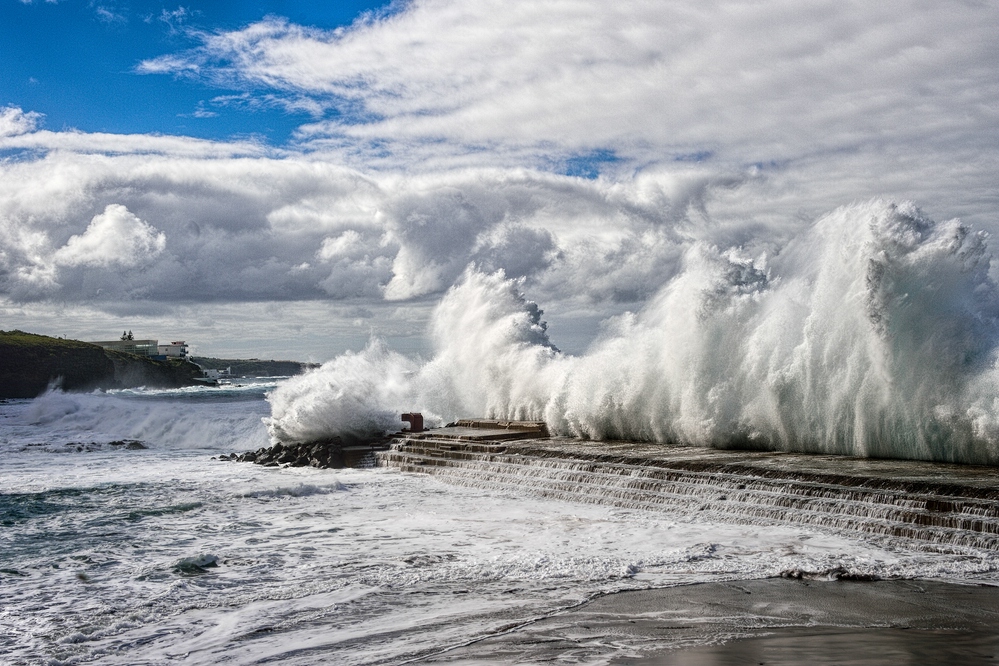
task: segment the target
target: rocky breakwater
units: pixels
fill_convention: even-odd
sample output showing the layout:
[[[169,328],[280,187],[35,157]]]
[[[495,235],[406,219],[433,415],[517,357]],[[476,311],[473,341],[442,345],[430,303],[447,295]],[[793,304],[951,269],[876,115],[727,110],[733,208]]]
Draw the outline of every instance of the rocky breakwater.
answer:
[[[674,516],[698,515],[711,520],[758,525],[800,525],[821,527],[870,538],[905,541],[909,546],[951,550],[966,548],[999,551],[999,475],[995,468],[960,465],[767,452],[719,450],[629,442],[597,442],[549,437],[539,424],[519,422],[467,421],[398,438],[387,452],[378,454],[379,464],[408,472],[431,474],[450,484],[529,493],[544,497],[667,512]]]
[[[221,461],[248,462],[271,467],[312,467],[324,469],[337,469],[347,467],[374,467],[377,463],[374,453],[389,449],[392,437],[385,437],[351,441],[347,442],[337,436],[326,440],[300,443],[286,443],[278,442],[270,447],[263,447],[255,451],[218,456]]]

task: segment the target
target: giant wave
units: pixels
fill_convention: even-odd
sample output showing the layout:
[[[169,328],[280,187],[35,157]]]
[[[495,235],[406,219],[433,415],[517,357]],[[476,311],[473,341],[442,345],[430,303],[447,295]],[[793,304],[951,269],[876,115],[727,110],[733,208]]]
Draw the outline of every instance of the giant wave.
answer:
[[[419,409],[433,423],[466,416],[512,419],[544,419],[553,433],[592,439],[636,439],[682,445],[780,450],[999,465],[999,294],[991,277],[987,237],[955,220],[935,223],[911,204],[875,201],[839,208],[775,250],[755,254],[692,240],[685,246],[678,273],[640,311],[615,318],[584,355],[563,354],[550,341],[540,308],[521,294],[522,282],[470,267],[437,306],[430,329],[435,352],[431,360],[419,364],[374,341],[362,352],[346,354],[277,388],[269,397],[272,413],[267,422],[272,438],[291,441],[396,430],[399,412]]]

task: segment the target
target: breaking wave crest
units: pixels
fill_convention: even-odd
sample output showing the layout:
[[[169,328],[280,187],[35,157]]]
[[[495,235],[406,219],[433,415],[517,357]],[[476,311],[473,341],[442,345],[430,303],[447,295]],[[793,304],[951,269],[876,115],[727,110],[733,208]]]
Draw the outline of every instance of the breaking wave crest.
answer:
[[[163,449],[217,449],[228,450],[267,445],[267,433],[261,425],[258,402],[232,402],[227,410],[219,410],[216,403],[168,402],[157,400],[136,400],[122,395],[66,393],[51,389],[26,405],[23,412],[6,424],[9,435],[0,434],[0,450],[12,445],[55,451],[103,449],[110,444],[111,448],[122,440],[134,440],[145,447]]]
[[[419,365],[375,342],[359,354],[347,354],[276,389],[271,396],[270,433],[276,438],[307,439],[396,429],[399,411],[421,410],[431,423],[469,416],[544,419],[554,433],[597,439],[635,439],[685,445],[754,448],[990,464],[999,464],[999,294],[991,277],[987,238],[954,220],[938,223],[925,217],[915,206],[877,201],[834,210],[777,251],[755,254],[693,241],[685,248],[679,273],[639,311],[616,318],[584,355],[561,354],[550,341],[538,306],[523,299],[520,282],[470,268],[437,307],[431,328],[436,355]]]

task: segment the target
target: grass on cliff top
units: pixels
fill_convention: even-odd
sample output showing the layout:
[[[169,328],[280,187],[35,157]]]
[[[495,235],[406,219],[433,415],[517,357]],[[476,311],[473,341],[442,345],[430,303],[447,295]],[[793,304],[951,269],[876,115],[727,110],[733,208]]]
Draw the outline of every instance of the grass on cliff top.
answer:
[[[17,330],[10,331],[0,331],[0,345],[10,347],[16,347],[26,351],[39,348],[54,349],[65,349],[100,348],[96,345],[77,340],[51,337]]]

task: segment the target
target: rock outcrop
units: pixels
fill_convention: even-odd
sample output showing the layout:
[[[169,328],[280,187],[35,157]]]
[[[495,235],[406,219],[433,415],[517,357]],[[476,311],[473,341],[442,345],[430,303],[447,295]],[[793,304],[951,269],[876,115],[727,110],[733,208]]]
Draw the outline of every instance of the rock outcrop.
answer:
[[[220,455],[219,459],[224,461],[249,462],[266,466],[312,467],[326,469],[337,469],[347,467],[372,466],[376,465],[375,451],[386,451],[389,447],[393,438],[389,437],[346,443],[338,437],[315,442],[286,444],[278,442],[272,446],[240,454]]]

